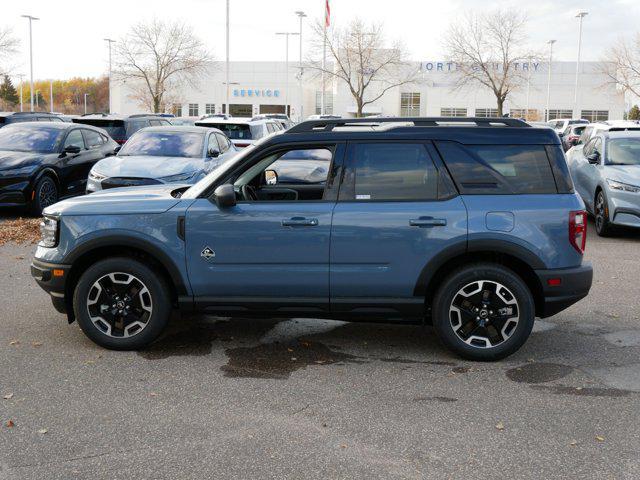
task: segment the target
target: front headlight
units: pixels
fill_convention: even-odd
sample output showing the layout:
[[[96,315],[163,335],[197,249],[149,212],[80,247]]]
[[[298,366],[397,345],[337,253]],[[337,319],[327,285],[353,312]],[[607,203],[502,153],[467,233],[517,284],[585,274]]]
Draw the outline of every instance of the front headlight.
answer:
[[[163,182],[168,183],[174,183],[187,182],[193,179],[200,171],[192,171],[194,172],[189,172],[160,178]]]
[[[39,245],[44,247],[51,248],[56,246],[58,241],[58,231],[59,223],[58,219],[51,217],[44,217],[40,225],[41,241],[40,239]]]
[[[89,178],[92,180],[96,181],[100,181],[106,178],[106,176],[99,173],[93,170],[91,170],[89,174]]]
[[[623,191],[634,193],[640,193],[640,186],[631,185],[607,178],[606,180],[610,188],[614,190]]]

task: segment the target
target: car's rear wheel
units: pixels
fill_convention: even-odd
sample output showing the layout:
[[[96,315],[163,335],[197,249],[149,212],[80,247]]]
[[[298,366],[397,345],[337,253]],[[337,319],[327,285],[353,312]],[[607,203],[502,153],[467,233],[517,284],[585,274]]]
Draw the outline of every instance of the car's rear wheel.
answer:
[[[33,199],[31,204],[31,208],[34,214],[40,215],[45,208],[57,202],[59,197],[58,187],[55,181],[52,177],[46,175],[38,180],[34,189]]]
[[[596,196],[594,210],[594,215],[596,231],[597,234],[604,237],[609,236],[613,233],[613,228],[609,220],[609,212],[607,199],[603,190],[599,190]]]
[[[171,312],[171,298],[170,291],[162,276],[147,266],[132,258],[118,257],[100,261],[88,268],[81,276],[74,292],[73,303],[75,315],[83,332],[96,343],[106,348],[118,350],[133,350],[141,348],[153,342],[162,332],[168,322]]]
[[[435,295],[433,305],[433,323],[436,333],[445,346],[457,354],[467,359],[483,361],[497,360],[512,354],[520,348],[530,335],[535,319],[535,307],[532,295],[524,281],[510,269],[497,264],[479,263],[461,268],[451,273],[443,282]]]

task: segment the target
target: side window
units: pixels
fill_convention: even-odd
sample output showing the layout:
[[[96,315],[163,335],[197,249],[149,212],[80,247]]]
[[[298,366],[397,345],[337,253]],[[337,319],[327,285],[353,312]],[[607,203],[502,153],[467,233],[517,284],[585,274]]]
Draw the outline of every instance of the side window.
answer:
[[[273,125],[274,124],[268,123],[267,122],[266,126],[268,133],[272,133],[276,130],[275,129]]]
[[[80,129],[74,129],[69,132],[66,138],[64,143],[63,148],[66,148],[73,145],[78,147],[81,149],[85,148],[83,137]]]
[[[148,121],[133,121],[128,124],[127,132],[128,136],[130,136],[134,133],[141,129],[146,127],[150,125],[149,124]]]
[[[595,140],[596,139],[590,139],[586,144],[583,149],[583,156],[587,157],[589,155],[592,153]]]
[[[215,135],[219,144],[221,153],[224,153],[228,151],[230,147],[227,139],[223,135],[216,133],[215,134]],[[213,134],[212,137],[214,136]]]
[[[578,144],[585,144],[589,139],[590,138],[593,127],[586,127],[581,134],[579,139]]]
[[[601,157],[602,155],[602,142],[601,137],[596,137],[595,139],[594,137],[593,148],[592,154],[593,153],[597,152]]]
[[[103,139],[99,133],[91,130],[85,129],[81,129],[84,136],[86,146],[90,149],[99,147],[103,145]]]
[[[346,180],[354,191],[349,193],[347,198],[363,201],[371,200],[376,201],[437,200],[438,192],[438,173],[424,144],[398,143],[357,143],[350,146],[348,154],[348,162]]]
[[[212,149],[222,153],[222,150],[217,140],[216,135],[213,133],[209,135],[208,141],[207,152],[211,151]]]
[[[462,145],[455,142],[435,142],[461,193],[466,194],[538,194],[557,193],[557,188],[545,147],[541,145]]]

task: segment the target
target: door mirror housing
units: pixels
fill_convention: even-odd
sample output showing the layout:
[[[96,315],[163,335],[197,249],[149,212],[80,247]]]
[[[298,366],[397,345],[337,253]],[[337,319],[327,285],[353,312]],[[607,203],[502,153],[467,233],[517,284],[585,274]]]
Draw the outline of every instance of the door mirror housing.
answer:
[[[266,170],[265,173],[265,181],[266,185],[276,185],[278,182],[278,175],[276,171],[274,170]]]
[[[122,146],[120,145],[119,145],[115,147],[113,151],[114,153],[115,154],[116,154],[121,150]]]
[[[208,157],[211,158],[216,158],[220,155],[220,151],[218,149],[214,148],[209,148],[207,154]]]
[[[233,184],[225,184],[216,188],[214,192],[214,196],[216,205],[221,209],[228,208],[232,207],[236,205],[236,196]]]
[[[66,154],[76,154],[80,153],[81,149],[79,146],[75,145],[69,145],[65,147],[64,152]]]
[[[587,160],[590,164],[595,165],[599,164],[600,162],[600,154],[596,151],[587,156]]]

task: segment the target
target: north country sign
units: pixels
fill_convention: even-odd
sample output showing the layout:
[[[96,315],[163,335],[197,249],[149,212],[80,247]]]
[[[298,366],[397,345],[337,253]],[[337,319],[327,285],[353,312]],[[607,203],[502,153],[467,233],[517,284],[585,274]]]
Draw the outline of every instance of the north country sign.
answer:
[[[276,89],[233,89],[233,97],[280,97],[280,90]]]
[[[420,63],[420,70],[424,72],[443,72],[441,73],[454,72],[456,69],[456,62],[438,61],[426,61]],[[534,62],[515,62],[511,64],[514,70],[519,71],[530,71],[537,72],[540,65],[540,63]],[[489,68],[498,71],[502,69],[502,63],[488,63]],[[477,69],[481,68],[477,64],[472,68]]]

